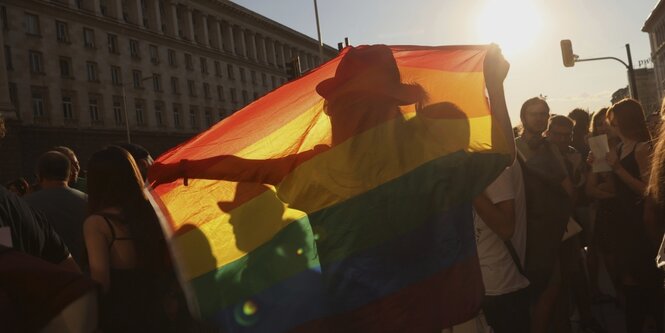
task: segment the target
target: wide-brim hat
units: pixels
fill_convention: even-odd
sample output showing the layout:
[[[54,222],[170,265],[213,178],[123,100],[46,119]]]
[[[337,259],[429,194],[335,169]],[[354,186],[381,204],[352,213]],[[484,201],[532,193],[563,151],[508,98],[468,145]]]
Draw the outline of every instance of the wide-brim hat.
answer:
[[[350,47],[340,62],[333,77],[322,81],[316,86],[316,90],[319,95],[328,100],[354,93],[364,93],[380,95],[394,99],[400,105],[406,105],[413,104],[421,100],[426,95],[420,85],[402,83],[399,70],[391,49],[384,45],[373,45],[371,46]]]

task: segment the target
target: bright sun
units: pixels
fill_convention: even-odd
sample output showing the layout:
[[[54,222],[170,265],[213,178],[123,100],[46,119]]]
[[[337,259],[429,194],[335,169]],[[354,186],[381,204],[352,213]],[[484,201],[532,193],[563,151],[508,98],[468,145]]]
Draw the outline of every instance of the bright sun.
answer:
[[[483,42],[496,43],[500,46],[504,54],[511,55],[515,55],[528,48],[539,34],[542,28],[542,17],[539,11],[534,4],[534,0],[486,0],[485,5],[477,17],[477,34]]]

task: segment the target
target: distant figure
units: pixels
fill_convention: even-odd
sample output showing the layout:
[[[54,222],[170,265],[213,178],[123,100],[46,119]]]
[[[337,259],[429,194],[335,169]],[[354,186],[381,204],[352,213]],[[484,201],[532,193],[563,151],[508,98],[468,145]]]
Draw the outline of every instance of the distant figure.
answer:
[[[63,146],[57,146],[51,149],[53,151],[57,151],[63,154],[69,158],[71,167],[70,169],[69,186],[82,192],[86,192],[86,181],[84,177],[80,177],[81,173],[80,164],[76,155],[73,150],[67,147]]]
[[[30,193],[30,187],[28,183],[25,179],[21,177],[15,180],[8,182],[5,187],[10,191],[14,193],[18,196],[21,197],[29,193]]]
[[[145,182],[148,168],[154,163],[154,161],[148,150],[142,146],[137,144],[129,143],[121,143],[117,145],[126,150],[131,154],[135,161],[138,167],[142,177]]]
[[[581,109],[577,108],[568,113],[568,117],[574,121],[574,125],[572,141],[570,145],[578,151],[581,155],[585,157],[588,155],[589,149],[587,138],[588,139],[590,122],[591,118],[588,111]]]
[[[31,207],[43,213],[49,222],[67,245],[75,261],[82,267],[87,265],[83,259],[83,252],[84,248],[82,231],[83,227],[83,222],[86,218],[87,198],[86,194],[78,190],[69,187],[68,182],[70,178],[70,160],[62,153],[55,151],[49,151],[39,157],[37,167],[37,174],[41,190],[28,195],[24,198]]]

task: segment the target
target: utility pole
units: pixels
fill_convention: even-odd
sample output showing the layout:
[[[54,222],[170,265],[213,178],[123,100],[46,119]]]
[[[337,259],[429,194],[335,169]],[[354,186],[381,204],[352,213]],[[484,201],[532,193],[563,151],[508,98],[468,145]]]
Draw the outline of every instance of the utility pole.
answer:
[[[318,11],[317,0],[314,0],[314,5],[316,21],[317,32],[319,44],[319,59],[320,63],[323,63],[323,46],[321,34],[319,19]]]

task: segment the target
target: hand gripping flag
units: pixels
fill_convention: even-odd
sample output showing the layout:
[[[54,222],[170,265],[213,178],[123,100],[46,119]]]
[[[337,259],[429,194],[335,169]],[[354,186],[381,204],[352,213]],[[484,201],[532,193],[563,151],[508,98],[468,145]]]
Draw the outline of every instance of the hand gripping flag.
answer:
[[[492,46],[452,46],[438,47],[373,45],[346,48],[336,58],[271,92],[192,139],[159,157],[149,176],[153,204],[161,211],[164,228],[182,281],[189,296],[190,308],[201,317],[215,323],[227,332],[346,331],[437,331],[476,316],[484,290],[476,252],[470,202],[510,163],[513,135],[498,125],[485,89]]]

